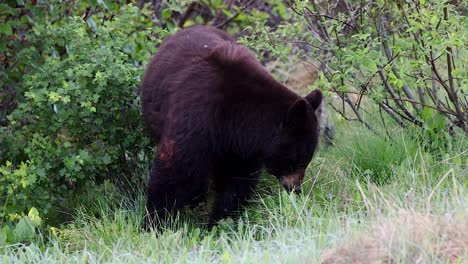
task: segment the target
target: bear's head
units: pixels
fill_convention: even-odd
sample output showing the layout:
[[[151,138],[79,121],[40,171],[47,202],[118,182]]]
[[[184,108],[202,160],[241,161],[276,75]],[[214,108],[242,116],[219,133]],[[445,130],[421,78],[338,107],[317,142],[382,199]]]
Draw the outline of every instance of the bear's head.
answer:
[[[299,99],[290,106],[282,124],[276,136],[271,145],[270,152],[266,159],[265,165],[268,172],[277,177],[283,186],[288,191],[300,192],[302,183],[306,169],[312,158],[318,143],[319,137],[319,125],[317,117],[315,113],[322,101],[323,96],[321,90],[315,90],[303,98]]]

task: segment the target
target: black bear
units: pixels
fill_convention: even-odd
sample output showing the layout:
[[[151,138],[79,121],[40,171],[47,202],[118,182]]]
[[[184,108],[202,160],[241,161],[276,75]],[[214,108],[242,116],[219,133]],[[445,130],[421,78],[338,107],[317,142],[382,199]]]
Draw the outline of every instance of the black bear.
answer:
[[[222,218],[235,212],[251,195],[262,169],[277,177],[287,191],[299,191],[306,168],[311,160],[318,142],[319,126],[315,113],[322,100],[322,94],[318,89],[302,98],[274,79],[262,66],[247,48],[239,44],[225,32],[211,27],[195,26],[183,30],[166,39],[148,65],[141,87],[142,97],[142,115],[153,139],[158,146],[147,189],[147,210],[146,225],[156,219],[163,220],[185,206],[197,203],[206,198],[208,187],[212,183],[216,196],[209,222],[211,226]]]

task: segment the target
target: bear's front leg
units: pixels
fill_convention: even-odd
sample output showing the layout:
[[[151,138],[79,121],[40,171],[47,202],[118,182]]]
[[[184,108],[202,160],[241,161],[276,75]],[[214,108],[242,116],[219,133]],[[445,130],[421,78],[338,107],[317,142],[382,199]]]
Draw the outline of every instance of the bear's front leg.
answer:
[[[152,227],[158,229],[165,223],[172,220],[178,211],[191,202],[195,198],[205,194],[207,189],[207,178],[204,174],[204,170],[200,170],[198,166],[190,166],[191,162],[174,161],[170,163],[157,157],[155,161],[153,167],[148,184],[147,193],[147,206],[146,204],[147,213],[145,217],[144,227],[146,231]]]
[[[261,166],[256,163],[242,162],[236,162],[227,164],[225,163],[220,166],[222,168],[217,170],[215,177],[215,183],[216,199],[209,220],[209,229],[220,220],[228,216],[235,217],[239,214],[239,210],[251,197],[254,189],[257,184],[261,170]]]

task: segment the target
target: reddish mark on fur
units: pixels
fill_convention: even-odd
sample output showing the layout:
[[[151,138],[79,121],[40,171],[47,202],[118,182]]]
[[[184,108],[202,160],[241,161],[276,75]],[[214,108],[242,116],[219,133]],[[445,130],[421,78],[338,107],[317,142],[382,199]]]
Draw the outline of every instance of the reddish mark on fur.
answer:
[[[165,161],[170,161],[172,158],[174,153],[174,149],[175,141],[173,140],[163,140],[161,144],[160,145],[158,156],[160,160]]]

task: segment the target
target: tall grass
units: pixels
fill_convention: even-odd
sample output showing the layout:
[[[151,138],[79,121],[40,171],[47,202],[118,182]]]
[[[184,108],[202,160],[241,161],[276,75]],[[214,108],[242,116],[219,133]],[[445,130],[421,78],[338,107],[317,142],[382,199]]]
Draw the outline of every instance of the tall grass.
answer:
[[[350,128],[340,135],[335,147],[321,149],[309,168],[303,193],[299,195],[287,194],[270,177],[265,176],[254,200],[243,213],[240,221],[226,220],[210,232],[197,222],[196,212],[190,211],[184,214],[170,227],[161,234],[142,232],[139,228],[143,215],[144,197],[143,193],[134,200],[114,194],[111,198],[99,197],[94,208],[81,208],[72,222],[63,226],[54,234],[43,231],[44,240],[35,244],[5,246],[0,248],[2,263],[203,263],[324,263],[363,263],[391,261],[405,263],[462,263],[468,259],[468,193],[466,142],[462,138],[449,149],[443,149],[436,153],[424,149],[412,136],[395,131],[383,139],[365,130]]]

